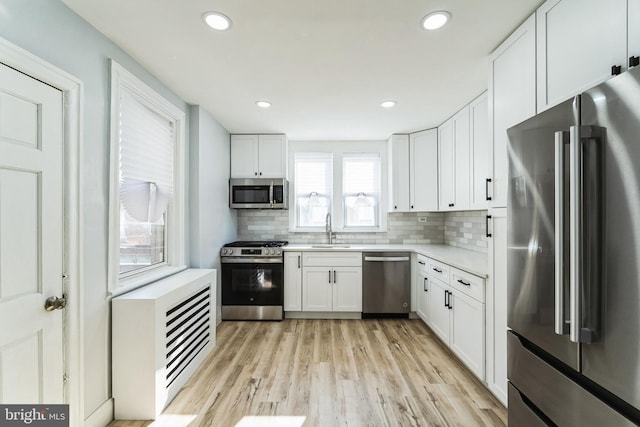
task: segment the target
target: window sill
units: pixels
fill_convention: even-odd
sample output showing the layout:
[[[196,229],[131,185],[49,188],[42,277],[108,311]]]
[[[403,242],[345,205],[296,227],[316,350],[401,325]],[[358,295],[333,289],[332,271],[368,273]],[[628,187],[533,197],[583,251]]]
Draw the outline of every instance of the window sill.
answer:
[[[348,234],[367,233],[371,234],[372,233],[386,233],[388,230],[380,228],[370,229],[344,229],[332,230],[333,233]],[[322,230],[316,229],[307,229],[299,228],[297,229],[289,229],[288,232],[291,233],[314,233],[325,234],[328,232],[322,228]]]
[[[142,287],[180,272],[186,270],[187,266],[163,266],[152,270],[136,275],[118,281],[117,288],[110,291],[110,297],[115,297]]]

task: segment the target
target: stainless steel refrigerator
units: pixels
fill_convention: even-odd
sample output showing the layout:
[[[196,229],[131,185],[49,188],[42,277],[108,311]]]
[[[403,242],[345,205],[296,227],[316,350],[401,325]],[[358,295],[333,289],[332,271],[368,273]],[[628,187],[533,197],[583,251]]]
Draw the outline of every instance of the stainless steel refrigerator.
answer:
[[[640,67],[636,67],[509,129],[508,252],[508,333],[509,423],[516,426],[556,425],[561,426],[619,426],[640,424]]]

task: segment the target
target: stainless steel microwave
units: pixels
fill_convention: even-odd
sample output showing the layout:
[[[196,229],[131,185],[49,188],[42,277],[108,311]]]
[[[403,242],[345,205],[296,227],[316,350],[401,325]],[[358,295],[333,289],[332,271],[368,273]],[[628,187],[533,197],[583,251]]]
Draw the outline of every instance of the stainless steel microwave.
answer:
[[[249,208],[258,209],[288,209],[288,180],[281,178],[276,179],[264,178],[257,178],[253,179],[230,179],[230,208],[245,209]]]

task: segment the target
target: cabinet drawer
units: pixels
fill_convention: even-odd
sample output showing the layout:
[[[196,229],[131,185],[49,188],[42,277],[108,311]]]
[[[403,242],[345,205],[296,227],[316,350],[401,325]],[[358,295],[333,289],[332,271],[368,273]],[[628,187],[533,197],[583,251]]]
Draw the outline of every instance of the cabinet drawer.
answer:
[[[342,266],[362,266],[362,252],[341,252],[337,251],[325,252],[308,251],[303,253],[303,266],[337,267]]]
[[[429,258],[427,258],[427,273],[432,277],[436,278],[440,280],[446,284],[450,284],[450,267],[446,264],[440,262]]]
[[[428,266],[429,260],[426,256],[419,254],[417,254],[416,258],[417,262],[416,267],[417,271],[426,274],[428,274]]]
[[[482,303],[485,303],[484,279],[474,275],[452,267],[451,270],[451,281],[450,283],[452,287],[461,292]]]

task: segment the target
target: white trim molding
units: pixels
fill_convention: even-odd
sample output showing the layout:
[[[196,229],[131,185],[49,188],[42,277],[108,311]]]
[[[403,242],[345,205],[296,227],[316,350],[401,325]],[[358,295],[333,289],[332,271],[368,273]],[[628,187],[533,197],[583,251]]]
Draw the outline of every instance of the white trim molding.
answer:
[[[109,424],[114,418],[114,402],[111,398],[106,401],[100,406],[90,415],[86,419],[84,423],[84,427],[103,427]]]
[[[64,230],[64,293],[67,299],[64,321],[64,344],[66,377],[64,401],[70,405],[70,426],[82,426],[84,419],[84,342],[82,294],[81,283],[84,263],[82,253],[83,228],[82,199],[81,189],[82,185],[82,111],[83,85],[80,80],[0,37],[0,62],[62,91],[64,103]]]

